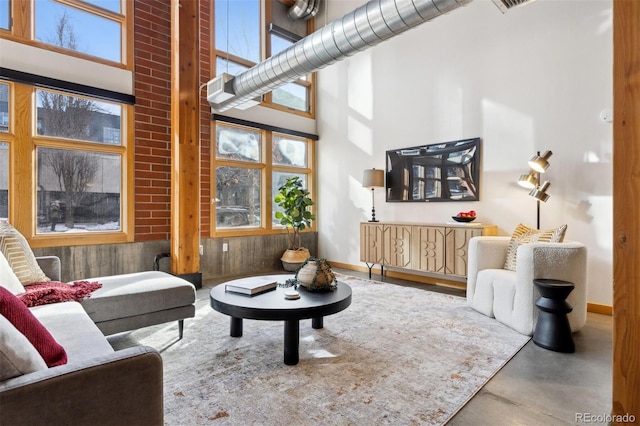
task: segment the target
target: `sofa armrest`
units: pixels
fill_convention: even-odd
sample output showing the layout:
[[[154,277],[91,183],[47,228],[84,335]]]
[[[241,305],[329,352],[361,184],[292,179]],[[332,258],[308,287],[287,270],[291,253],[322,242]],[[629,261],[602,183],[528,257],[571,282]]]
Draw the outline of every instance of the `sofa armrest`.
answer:
[[[36,258],[38,264],[46,276],[50,278],[53,281],[61,281],[61,263],[59,257],[55,256],[41,256]]]
[[[14,378],[0,383],[0,412],[5,419],[11,419],[11,424],[48,425],[86,424],[96,425],[119,425],[126,424],[163,425],[163,382],[162,359],[155,349],[143,346],[138,346],[114,352],[107,355],[82,362],[68,364],[39,371]]]
[[[510,237],[506,236],[478,236],[470,239],[468,250],[467,281],[467,286],[466,293],[469,303],[472,302],[475,292],[478,272],[485,269],[502,269],[506,260],[506,256],[509,245]]]

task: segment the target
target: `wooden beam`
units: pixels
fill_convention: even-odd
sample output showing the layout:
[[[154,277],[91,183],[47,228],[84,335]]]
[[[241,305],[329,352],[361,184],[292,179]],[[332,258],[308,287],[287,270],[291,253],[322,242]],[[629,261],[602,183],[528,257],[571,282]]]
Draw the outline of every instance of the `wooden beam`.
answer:
[[[199,1],[187,0],[171,0],[172,69],[171,74],[171,137],[172,141],[171,160],[171,270],[174,274],[183,275],[199,273],[200,267],[199,247],[200,243],[200,167],[199,56]]]
[[[613,153],[613,209],[614,231],[613,270],[614,283],[613,290],[613,394],[612,403],[613,424],[623,424],[629,421],[617,416],[634,415],[637,422],[640,415],[640,265],[637,261],[640,257],[640,165],[640,0],[613,0],[613,44],[614,48],[613,91],[614,100]]]

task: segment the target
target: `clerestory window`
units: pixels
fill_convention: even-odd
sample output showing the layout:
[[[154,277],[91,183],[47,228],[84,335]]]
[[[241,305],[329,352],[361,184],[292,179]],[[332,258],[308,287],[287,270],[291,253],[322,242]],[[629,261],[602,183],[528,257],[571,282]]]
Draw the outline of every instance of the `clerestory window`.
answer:
[[[213,0],[214,27],[215,75],[226,74],[237,75],[265,59],[273,56],[291,46],[298,40],[310,33],[314,20],[293,22],[287,16],[287,7],[280,2],[261,0]],[[312,99],[315,88],[313,75],[308,75],[295,81],[286,84],[263,96],[262,105],[305,116],[314,116]],[[279,24],[289,24],[297,33],[281,28]]]

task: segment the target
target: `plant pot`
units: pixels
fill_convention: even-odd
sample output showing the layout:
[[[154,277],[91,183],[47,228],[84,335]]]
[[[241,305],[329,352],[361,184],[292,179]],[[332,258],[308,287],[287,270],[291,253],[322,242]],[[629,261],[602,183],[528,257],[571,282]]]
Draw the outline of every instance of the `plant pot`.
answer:
[[[310,253],[308,249],[304,248],[300,248],[296,250],[291,250],[289,249],[284,252],[281,258],[283,268],[287,271],[291,272],[295,271],[310,257]]]

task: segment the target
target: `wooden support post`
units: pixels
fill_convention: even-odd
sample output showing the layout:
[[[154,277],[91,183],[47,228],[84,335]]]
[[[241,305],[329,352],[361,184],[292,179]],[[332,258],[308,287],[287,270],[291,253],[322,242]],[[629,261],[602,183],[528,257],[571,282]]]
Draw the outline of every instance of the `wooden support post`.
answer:
[[[614,50],[613,91],[614,101],[613,154],[613,202],[614,238],[613,261],[613,395],[612,404],[613,424],[628,424],[629,420],[622,416],[634,416],[637,422],[640,416],[640,265],[637,261],[640,256],[640,50],[640,0],[613,0],[613,42]]]
[[[177,275],[200,275],[200,266],[199,248],[200,242],[200,158],[199,43],[199,1],[187,0],[171,0],[172,69],[171,74],[171,137],[172,141],[171,176],[171,272]]]

